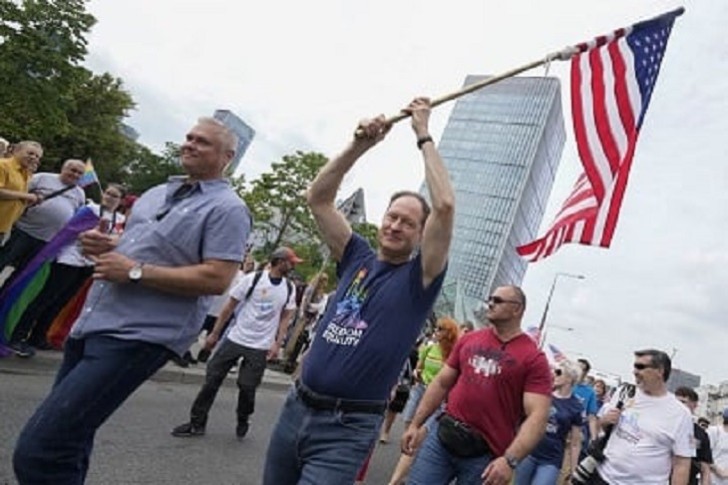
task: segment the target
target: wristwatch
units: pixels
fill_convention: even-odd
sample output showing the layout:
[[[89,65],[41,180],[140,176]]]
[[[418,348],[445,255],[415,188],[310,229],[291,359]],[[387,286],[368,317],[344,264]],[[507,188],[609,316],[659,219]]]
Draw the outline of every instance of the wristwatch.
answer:
[[[128,275],[129,281],[136,284],[140,281],[143,275],[143,263],[137,263],[129,270]]]
[[[519,460],[515,457],[511,455],[507,454],[503,456],[507,463],[511,469],[516,469],[519,463]]]

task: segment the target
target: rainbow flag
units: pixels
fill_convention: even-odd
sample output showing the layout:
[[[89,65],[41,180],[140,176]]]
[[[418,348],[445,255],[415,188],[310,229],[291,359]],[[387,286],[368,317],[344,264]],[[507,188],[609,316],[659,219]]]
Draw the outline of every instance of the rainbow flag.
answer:
[[[50,270],[50,265],[62,248],[75,242],[79,234],[96,226],[100,218],[87,206],[80,208],[64,227],[58,232],[20,272],[16,278],[0,292],[0,356],[7,353],[3,346],[9,341],[16,326],[28,306],[40,292],[48,277]]]
[[[85,166],[85,170],[83,175],[78,179],[77,185],[82,187],[86,187],[93,184],[100,184],[97,174],[92,163],[91,159],[87,159]]]

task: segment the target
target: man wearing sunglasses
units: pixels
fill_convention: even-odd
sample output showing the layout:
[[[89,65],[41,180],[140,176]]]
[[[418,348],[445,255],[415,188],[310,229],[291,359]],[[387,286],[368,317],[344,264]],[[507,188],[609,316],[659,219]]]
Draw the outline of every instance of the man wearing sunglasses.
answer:
[[[529,336],[521,330],[521,322],[526,306],[526,298],[522,290],[514,285],[496,288],[488,300],[487,317],[492,326],[468,333],[459,339],[440,372],[428,387],[410,425],[402,438],[402,452],[412,455],[419,447],[408,485],[446,485],[456,478],[458,484],[504,485],[511,483],[514,469],[532,450],[544,435],[551,405],[552,377],[546,357]],[[424,439],[423,424],[447,396],[446,412]]]
[[[634,398],[627,400],[620,411],[617,405],[618,394],[600,410],[600,426],[614,425],[614,429],[605,448],[605,459],[597,468],[598,474],[591,483],[595,484],[654,485],[670,483],[683,485],[688,483],[691,459],[695,454],[692,417],[688,409],[680,403],[673,394],[668,392],[666,383],[671,373],[671,360],[665,352],[652,349],[635,351],[633,370],[637,389]]]

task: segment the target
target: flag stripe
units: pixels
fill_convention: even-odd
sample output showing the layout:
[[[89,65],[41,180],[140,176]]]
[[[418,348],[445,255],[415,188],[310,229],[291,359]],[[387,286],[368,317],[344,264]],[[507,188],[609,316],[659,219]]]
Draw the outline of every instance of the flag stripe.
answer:
[[[609,247],[614,235],[626,189],[641,124],[647,109],[674,20],[684,9],[680,9],[576,46],[578,53],[571,58],[571,86],[572,118],[577,149],[584,170],[575,183],[571,193],[560,209],[554,221],[544,236],[517,248],[518,254],[531,261],[537,261],[552,254],[567,242],[576,242],[587,245]]]

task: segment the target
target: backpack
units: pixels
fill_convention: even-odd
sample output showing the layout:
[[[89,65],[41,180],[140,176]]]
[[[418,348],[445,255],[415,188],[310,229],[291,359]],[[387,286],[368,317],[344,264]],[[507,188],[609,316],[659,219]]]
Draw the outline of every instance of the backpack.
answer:
[[[251,285],[244,297],[243,302],[247,302],[260,279],[264,270],[260,270],[256,272]],[[293,285],[290,280],[284,277],[287,287],[287,291],[286,304],[289,300],[293,289]]]

